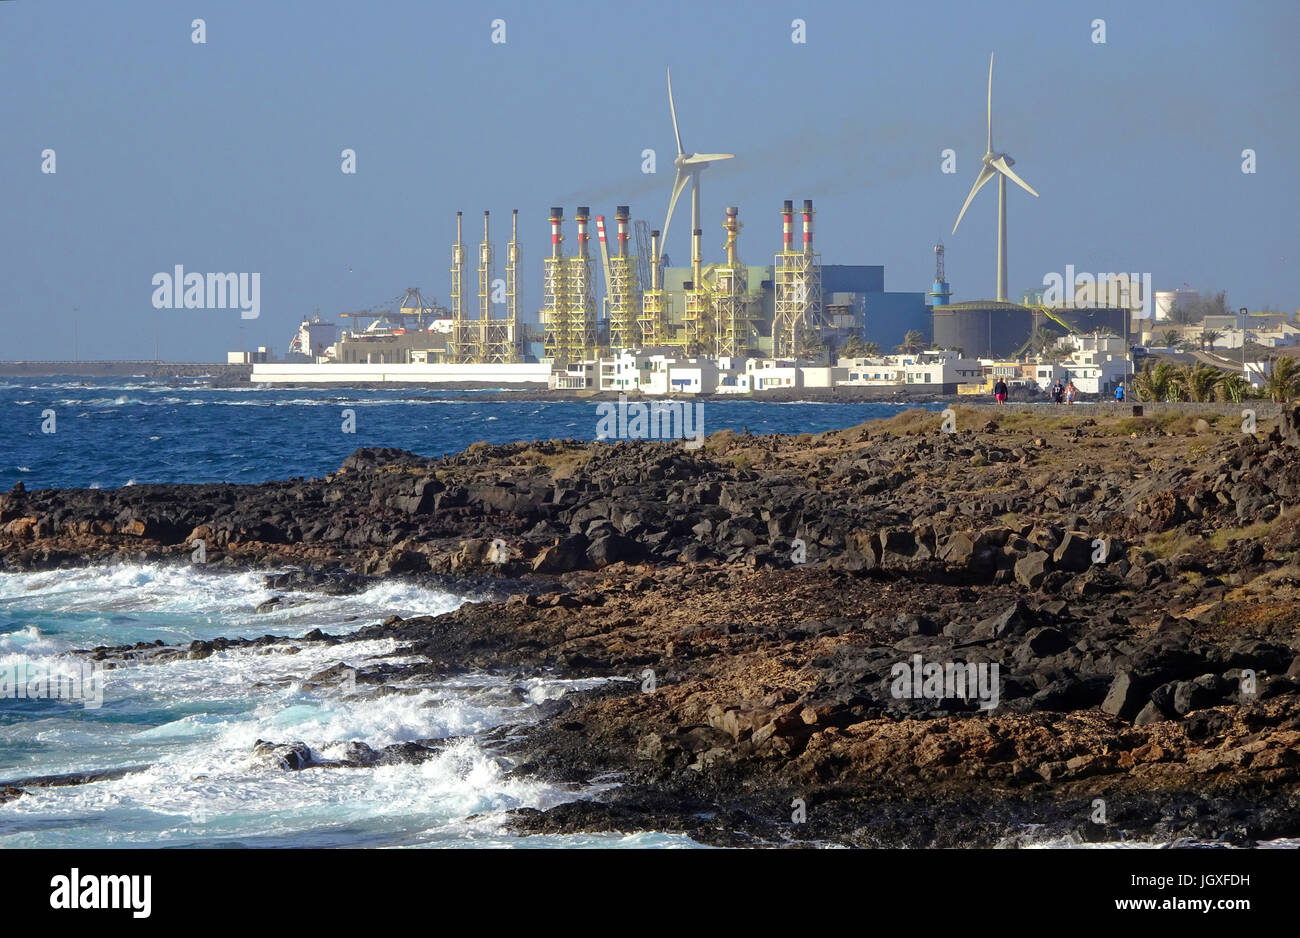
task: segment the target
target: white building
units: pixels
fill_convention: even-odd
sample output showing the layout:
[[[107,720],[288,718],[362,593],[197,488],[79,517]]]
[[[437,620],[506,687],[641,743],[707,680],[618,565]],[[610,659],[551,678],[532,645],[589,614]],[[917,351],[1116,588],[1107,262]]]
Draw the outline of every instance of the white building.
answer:
[[[670,393],[689,394],[706,394],[714,392],[718,384],[720,368],[719,363],[703,357],[679,358],[661,351],[649,350],[625,350],[615,357],[601,359],[599,363],[599,387],[601,391],[640,392],[654,397]]]
[[[1069,377],[1069,369],[1064,365],[1058,362],[1040,362],[1034,365],[1034,381],[1041,390],[1046,391],[1050,389],[1058,379],[1065,383]]]
[[[570,363],[561,370],[555,370],[554,365],[546,366],[551,369],[548,384],[548,390],[585,390],[597,387],[597,371],[598,363],[594,361],[577,363]]]
[[[840,360],[846,374],[841,383],[850,386],[891,386],[904,384],[904,367],[898,360],[906,356],[888,356],[884,357],[869,357]]]
[[[1063,363],[1068,373],[1067,381],[1072,381],[1080,392],[1091,394],[1100,394],[1112,391],[1118,383],[1126,381],[1132,367],[1128,357],[1103,352],[1079,350],[1075,352]]]
[[[822,366],[799,366],[800,378],[803,387],[810,388],[827,388],[846,383],[850,369],[846,367],[824,365]]]
[[[1062,336],[1057,345],[1075,352],[1090,352],[1120,356],[1126,356],[1128,352],[1126,341],[1122,336],[1106,333],[1093,333],[1089,334],[1070,334]]]
[[[979,360],[966,358],[954,350],[944,349],[927,351],[915,356],[903,356],[904,383],[909,386],[929,385],[942,387],[981,381],[983,377],[983,370]]]
[[[758,391],[780,389],[796,389],[802,386],[802,374],[798,363],[792,360],[758,359],[748,359],[745,363],[751,390]]]

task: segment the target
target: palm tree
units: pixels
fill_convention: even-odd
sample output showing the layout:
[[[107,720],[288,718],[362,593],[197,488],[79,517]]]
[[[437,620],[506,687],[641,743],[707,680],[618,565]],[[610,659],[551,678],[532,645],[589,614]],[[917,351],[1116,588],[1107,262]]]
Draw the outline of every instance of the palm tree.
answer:
[[[1177,380],[1178,368],[1170,362],[1164,361],[1154,366],[1151,359],[1147,359],[1142,372],[1134,376],[1133,387],[1139,399],[1145,401],[1176,401],[1182,399],[1182,390]]]
[[[880,347],[878,343],[873,341],[870,341],[862,343],[862,355],[865,357],[875,357],[880,355]]]
[[[840,356],[851,359],[862,357],[864,354],[863,349],[864,343],[860,336],[856,335],[850,335],[844,342],[840,350]]]
[[[1202,350],[1213,350],[1214,344],[1217,340],[1223,336],[1223,332],[1216,329],[1209,329],[1201,331],[1200,340],[1200,346]]]
[[[1163,347],[1168,348],[1173,348],[1178,342],[1180,338],[1180,333],[1175,330],[1169,330],[1162,333],[1161,338]]]
[[[1032,336],[1030,348],[1034,355],[1045,356],[1047,350],[1053,347],[1059,341],[1060,335],[1043,327],[1039,327]]]
[[[903,341],[900,345],[896,346],[896,351],[908,354],[916,354],[925,350],[925,340],[923,335],[918,331],[914,330],[910,330],[905,333]]]
[[[1293,357],[1283,357],[1273,361],[1269,370],[1265,377],[1264,389],[1274,402],[1284,403],[1295,397],[1300,395],[1300,361]]]
[[[1212,400],[1215,388],[1224,373],[1212,366],[1198,362],[1191,365],[1185,365],[1177,370],[1175,382],[1187,400],[1194,402],[1206,402]]]
[[[1233,372],[1221,372],[1216,387],[1216,398],[1221,401],[1240,403],[1251,395],[1251,385],[1244,375]]]
[[[794,338],[794,357],[800,359],[811,361],[817,361],[827,353],[827,345],[820,335],[814,330],[807,328],[801,328],[796,331]]]

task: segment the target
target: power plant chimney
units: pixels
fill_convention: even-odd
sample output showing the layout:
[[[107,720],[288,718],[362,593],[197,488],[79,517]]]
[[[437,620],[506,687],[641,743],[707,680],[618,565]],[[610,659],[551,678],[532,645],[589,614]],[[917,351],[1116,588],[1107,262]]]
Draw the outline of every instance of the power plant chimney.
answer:
[[[562,257],[562,252],[561,248],[562,236],[561,229],[563,218],[563,211],[562,207],[552,207],[550,211],[551,235],[552,251],[551,258],[558,259]]]
[[[811,254],[813,249],[813,209],[811,199],[805,199],[803,209],[803,250],[805,254]]]
[[[702,251],[702,229],[697,228],[693,230],[692,239],[692,278],[693,290],[702,290],[701,277]]]
[[[589,237],[587,226],[590,210],[588,206],[578,206],[575,215],[578,232],[578,247],[577,256],[584,259],[589,257],[588,245]]]
[[[626,205],[616,206],[617,240],[617,252],[620,257],[628,257],[628,229],[630,218],[630,208]]]
[[[456,240],[453,245],[453,257],[451,269],[451,289],[450,293],[452,324],[452,333],[449,351],[449,357],[453,363],[465,363],[471,360],[473,345],[473,337],[465,316],[464,287],[463,281],[465,256],[462,235],[462,212],[456,211]]]
[[[725,245],[728,267],[734,270],[739,266],[737,241],[739,228],[738,215],[738,207],[730,206],[725,208],[726,220],[723,227],[727,233],[727,239]]]
[[[650,281],[651,290],[660,290],[660,276],[661,272],[659,260],[660,256],[660,231],[656,229],[651,231],[651,258]]]
[[[783,251],[790,254],[793,250],[793,200],[785,200],[783,206],[782,214],[783,222]]]

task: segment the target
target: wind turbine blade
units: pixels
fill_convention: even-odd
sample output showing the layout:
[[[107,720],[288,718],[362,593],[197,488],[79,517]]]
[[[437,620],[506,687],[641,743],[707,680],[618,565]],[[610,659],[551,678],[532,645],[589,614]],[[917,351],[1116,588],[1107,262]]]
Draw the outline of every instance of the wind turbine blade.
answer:
[[[991,163],[1000,172],[1034,196],[1038,198],[1038,193],[1018,176],[1010,167],[1006,162],[1005,157],[1000,157]]]
[[[661,245],[667,245],[666,236],[674,209],[681,194],[690,179],[690,174],[679,169],[675,180],[666,218],[661,236]]]
[[[982,168],[958,216],[953,228],[954,235],[967,209],[978,191],[986,184],[998,174],[986,164]]]
[[[713,162],[727,159],[734,158],[734,154],[716,153],[711,154],[693,154],[681,160],[684,164]]]
[[[992,140],[991,109],[992,82],[994,55],[991,51],[988,81],[987,112],[987,148],[986,152],[993,153]]]
[[[680,135],[676,115],[671,83],[671,73],[669,68],[667,74],[668,93],[670,106],[670,110],[675,134],[678,154],[680,157],[684,152]]]

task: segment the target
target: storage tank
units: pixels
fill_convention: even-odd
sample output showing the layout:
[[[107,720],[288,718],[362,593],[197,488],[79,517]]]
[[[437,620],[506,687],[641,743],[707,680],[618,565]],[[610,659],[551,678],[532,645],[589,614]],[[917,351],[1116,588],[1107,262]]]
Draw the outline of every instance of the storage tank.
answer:
[[[967,357],[1009,357],[1019,350],[1029,338],[1033,325],[1032,311],[1018,304],[983,301],[935,306],[932,312],[934,348],[960,348]]]

